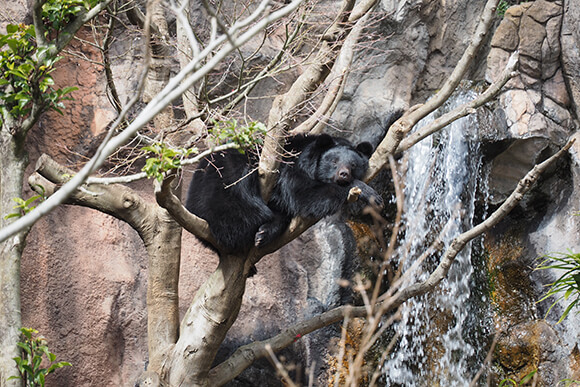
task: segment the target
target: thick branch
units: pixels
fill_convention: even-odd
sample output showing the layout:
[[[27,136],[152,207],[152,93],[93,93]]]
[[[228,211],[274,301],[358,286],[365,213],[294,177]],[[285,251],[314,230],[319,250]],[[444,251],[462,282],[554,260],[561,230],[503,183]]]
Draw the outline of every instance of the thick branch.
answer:
[[[212,233],[211,232],[208,223],[203,219],[193,214],[186,209],[178,198],[173,194],[171,186],[176,175],[170,175],[160,184],[156,182],[155,187],[155,195],[157,202],[161,207],[165,208],[168,212],[181,226],[194,235],[202,239],[207,241],[213,245],[217,245]]]
[[[518,63],[518,52],[516,51],[511,56],[506,67],[501,76],[498,80],[488,87],[488,89],[471,101],[460,106],[447,113],[403,139],[394,153],[398,154],[410,148],[423,139],[445,127],[456,120],[472,113],[479,107],[490,101],[500,92],[503,87],[512,77],[516,75],[515,69]]]
[[[299,339],[303,336],[314,331],[334,323],[340,321],[347,316],[352,316],[353,307],[349,306],[341,306],[294,325],[275,336],[267,340],[254,342],[238,348],[230,358],[212,369],[209,374],[209,381],[208,385],[215,385],[220,386],[232,380],[256,360],[265,357],[268,353],[265,347],[270,346],[274,352],[281,350]]]
[[[354,3],[350,0],[344,0],[340,13],[335,21],[329,28],[313,61],[292,85],[289,91],[274,100],[267,124],[269,134],[266,138],[260,160],[258,172],[260,179],[260,188],[263,200],[268,201],[277,177],[276,171],[278,166],[278,155],[281,148],[280,144],[289,128],[292,120],[299,111],[300,107],[327,77],[336,60],[338,51],[343,47],[345,35],[350,34],[350,24],[345,24],[346,18]]]
[[[336,61],[333,66],[329,76],[330,80],[328,90],[322,102],[315,112],[305,121],[292,131],[294,133],[308,132],[315,133],[321,133],[324,128],[326,121],[333,113],[343,93],[347,78],[350,72],[355,47],[366,24],[367,17],[359,19],[346,39]]]
[[[169,356],[163,367],[163,374],[168,375],[167,380],[171,386],[191,386],[202,385],[207,386],[207,375],[215,358],[215,356],[227,333],[236,319],[241,306],[247,275],[244,270],[245,256],[236,256],[222,255],[217,269],[204,283],[197,293],[194,300],[182,320],[179,339]]]
[[[59,205],[75,190],[118,148],[131,139],[135,134],[172,101],[181,95],[190,87],[201,79],[213,69],[230,53],[237,47],[227,44],[218,50],[226,38],[222,36],[209,43],[205,49],[176,75],[156,97],[152,100],[126,129],[101,146],[94,157],[67,183],[57,192],[47,200],[40,204],[35,210],[0,230],[0,243],[16,233],[30,226],[43,216]],[[302,0],[295,0],[280,9],[268,14],[236,39],[236,45],[240,46],[248,41],[256,34],[261,31],[270,23],[283,17],[292,12],[301,4]],[[247,19],[233,26],[232,30],[237,30],[246,25]],[[109,1],[98,5],[84,16],[91,14]],[[206,63],[200,68],[200,64],[207,59]],[[252,14],[252,21],[256,18],[256,14]]]

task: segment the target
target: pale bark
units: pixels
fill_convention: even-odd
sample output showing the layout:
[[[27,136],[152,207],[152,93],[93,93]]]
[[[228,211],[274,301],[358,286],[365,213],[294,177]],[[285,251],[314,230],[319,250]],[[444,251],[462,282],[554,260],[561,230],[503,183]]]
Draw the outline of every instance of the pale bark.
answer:
[[[177,34],[176,38],[177,44],[177,54],[179,62],[182,67],[186,66],[195,56],[199,54],[199,44],[191,28],[190,22],[189,5],[189,1],[182,0],[180,8],[174,10],[177,19],[176,24]],[[198,100],[193,88],[193,86],[185,90],[182,96],[183,106],[186,115],[186,119],[188,130],[195,138],[199,138],[203,133],[205,129],[205,125],[199,117],[200,112]]]
[[[180,96],[193,85],[199,81],[220,63],[224,58],[239,47],[247,42],[271,23],[295,11],[303,0],[295,0],[284,7],[268,14],[267,3],[263,2],[259,8],[246,19],[234,24],[228,32],[228,36],[234,38],[233,43],[224,43],[228,40],[225,35],[218,36],[213,40],[177,74],[170,80],[160,93],[155,96],[132,122],[121,132],[99,147],[95,156],[69,181],[59,190],[30,213],[0,230],[0,243],[21,230],[31,225],[58,206],[84,182],[86,178],[99,168],[110,155],[123,145],[133,138],[137,131],[145,126],[174,100]],[[119,123],[124,121],[125,109],[112,126],[116,129]],[[240,31],[253,22],[256,23],[243,32]],[[265,16],[261,19],[256,21],[260,16]],[[113,128],[109,131],[113,134]]]
[[[170,78],[171,60],[171,52],[169,30],[165,13],[165,6],[160,0],[147,2],[147,19],[151,24],[152,28],[152,32],[149,37],[150,43],[150,63],[143,94],[143,101],[147,103],[151,101],[167,84]],[[170,105],[161,110],[153,119],[154,127],[159,131],[168,128],[173,124],[173,110]]]
[[[477,108],[492,100],[502,89],[505,84],[518,73],[515,70],[518,63],[519,56],[517,50],[510,58],[501,76],[481,94],[472,100],[458,107],[436,119],[432,122],[411,134],[402,140],[396,149],[394,154],[399,154],[410,148],[423,139],[445,127],[457,119],[464,117],[475,112]]]
[[[304,72],[299,76],[286,93],[275,98],[270,111],[267,123],[268,132],[260,159],[258,170],[261,194],[266,202],[269,198],[277,176],[276,170],[278,166],[280,153],[282,149],[280,145],[290,127],[292,121],[299,112],[302,105],[327,77],[343,44],[342,40],[350,31],[350,26],[345,23],[354,4],[353,0],[344,0],[341,7],[341,11],[337,16],[335,21],[329,28],[323,39],[317,52]]]
[[[20,263],[22,251],[25,245],[25,239],[28,233],[28,229],[24,229],[0,244],[0,333],[0,386],[12,387],[21,385],[20,380],[6,380],[10,377],[18,375],[13,358],[21,354],[16,344],[20,339],[20,330],[22,326],[20,296]],[[7,220],[3,217],[15,211],[13,198],[22,198],[22,187],[25,169],[28,163],[28,159],[23,147],[23,139],[8,132],[7,127],[3,126],[0,132],[0,189],[0,223],[2,227],[10,223],[12,219]]]
[[[167,211],[152,203],[147,203],[125,186],[90,184],[78,189],[85,179],[109,154],[135,134],[137,130],[162,111],[172,100],[186,92],[222,59],[253,35],[239,32],[241,25],[236,25],[223,36],[215,39],[203,50],[193,53],[194,58],[184,64],[183,69],[173,80],[163,83],[163,89],[153,95],[148,106],[126,130],[101,148],[94,162],[77,174],[62,169],[43,159],[37,171],[54,184],[50,191],[71,203],[91,207],[125,220],[138,231],[146,245],[149,258],[148,301],[150,373],[173,385],[219,385],[232,379],[256,358],[266,354],[266,343],[274,350],[283,348],[302,335],[351,315],[368,316],[368,308],[342,307],[303,322],[267,341],[240,348],[227,362],[209,371],[222,341],[238,315],[247,278],[252,266],[266,254],[286,244],[313,224],[315,220],[294,219],[285,234],[269,246],[238,255],[222,255],[217,269],[198,291],[179,328],[177,305],[177,283],[179,271],[181,225],[191,232],[210,242],[214,241],[206,222],[185,210],[171,189],[169,178],[156,191],[156,199]],[[281,134],[289,129],[291,121],[297,110],[326,79],[340,49],[345,35],[351,34],[352,24],[360,19],[357,29],[364,23],[364,17],[376,2],[363,2],[351,12],[354,2],[345,0],[340,16],[326,35],[314,61],[286,94],[275,101],[268,125],[272,132],[267,141],[261,166],[262,193],[267,197],[276,175],[271,173],[275,168]],[[489,25],[490,10],[497,1],[490,1],[474,39],[451,77],[435,100],[408,112],[394,127],[371,160],[370,180],[396,151],[405,135],[416,122],[447,99],[465,72]],[[382,313],[397,307],[407,299],[430,290],[444,277],[457,252],[474,236],[459,237],[428,282],[383,297],[377,308]],[[336,102],[348,70],[348,61],[336,74],[336,81],[320,109],[319,114],[328,114]],[[295,1],[283,11],[269,15],[266,19],[273,20],[295,9],[299,2]],[[252,29],[254,33],[267,25],[265,20]],[[356,42],[356,34],[352,34],[349,43],[350,51]],[[500,219],[493,217],[485,227],[489,227]],[[56,190],[63,183],[68,190]]]
[[[180,337],[164,365],[162,376],[171,385],[177,386],[181,385],[190,386],[207,385],[207,376],[216,354],[228,331],[236,319],[241,305],[248,273],[248,268],[245,264],[247,257],[243,254],[238,256],[230,255],[222,255],[217,269],[204,283],[197,293],[191,305],[183,318],[180,329]]]

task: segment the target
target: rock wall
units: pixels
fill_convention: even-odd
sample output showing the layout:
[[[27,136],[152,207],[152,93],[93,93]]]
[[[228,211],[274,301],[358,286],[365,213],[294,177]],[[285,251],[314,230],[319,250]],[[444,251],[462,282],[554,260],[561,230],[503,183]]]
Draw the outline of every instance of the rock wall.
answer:
[[[573,214],[578,207],[579,194],[577,190],[578,158],[578,145],[570,153],[570,158],[551,170],[538,186],[511,215],[487,235],[485,242],[489,252],[488,265],[496,291],[493,301],[496,307],[494,313],[499,335],[497,360],[503,371],[500,375],[520,379],[537,368],[537,385],[551,386],[568,377],[578,378],[577,356],[579,343],[578,318],[573,315],[561,324],[555,324],[563,310],[559,307],[545,317],[547,310],[553,300],[536,304],[548,285],[557,278],[557,273],[532,270],[539,264],[541,256],[569,250],[580,251],[580,222]],[[496,113],[496,121],[504,131],[497,136],[510,142],[509,147],[490,162],[490,205],[499,204],[515,186],[517,182],[531,167],[551,154],[577,130],[577,86],[578,64],[568,58],[578,54],[577,33],[570,23],[571,16],[568,11],[574,2],[540,1],[513,6],[508,9],[491,42],[486,77],[490,82],[498,77],[508,58],[515,50],[520,55],[519,74],[508,83],[500,96]]]
[[[129,386],[146,365],[146,253],[137,235],[125,224],[92,210],[63,206],[35,225],[29,237],[22,265],[23,324],[36,328],[46,336],[59,359],[74,363],[47,380],[47,386]],[[534,163],[544,158],[574,132],[580,98],[580,35],[580,0],[562,2],[541,0],[511,7],[503,19],[498,16],[496,34],[471,68],[469,78],[475,81],[496,79],[511,51],[520,50],[520,75],[511,81],[495,106],[484,109],[494,133],[482,139],[490,150],[491,207],[495,206]],[[550,251],[579,250],[580,217],[571,216],[571,212],[580,210],[579,177],[580,147],[577,143],[568,161],[556,168],[514,213],[486,237],[489,273],[497,273],[496,320],[505,334],[496,358],[505,373],[519,376],[531,367],[541,367],[544,386],[562,377],[580,377],[579,337],[577,320],[554,326],[554,314],[544,321],[545,306],[534,304],[544,285],[554,278],[553,273],[540,273],[529,270],[536,258]],[[460,57],[485,1],[383,0],[376,11],[377,17],[356,59],[354,70],[332,122],[343,130],[352,130],[351,136],[375,141],[384,131],[384,122],[391,110],[420,102],[439,87]],[[352,273],[354,246],[351,233],[341,222],[331,218],[276,254],[266,258],[257,265],[258,275],[249,280],[240,316],[220,356],[250,340],[265,338],[303,317],[345,301],[346,297],[334,280]],[[82,85],[69,122],[54,113],[44,117],[30,138],[31,164],[43,151],[72,164],[82,159],[74,155],[90,153],[112,115],[104,91],[104,72],[77,66],[71,63],[56,72],[58,78],[75,79]],[[183,310],[217,263],[217,258],[190,235],[184,235],[180,303]],[[299,341],[286,352],[290,358],[301,360],[303,369],[316,360],[318,382],[323,383],[327,338],[335,333],[335,326],[326,331]],[[265,361],[246,371],[235,385],[280,385]],[[134,74],[135,58],[127,54],[114,64],[121,73]],[[138,52],[133,37],[118,41],[117,52]],[[121,84],[121,95],[130,95],[134,82],[130,77]],[[152,196],[149,183],[136,186],[144,195]],[[257,103],[252,117],[260,118],[265,105]],[[268,95],[271,82],[261,91]],[[26,18],[12,13],[10,17]]]

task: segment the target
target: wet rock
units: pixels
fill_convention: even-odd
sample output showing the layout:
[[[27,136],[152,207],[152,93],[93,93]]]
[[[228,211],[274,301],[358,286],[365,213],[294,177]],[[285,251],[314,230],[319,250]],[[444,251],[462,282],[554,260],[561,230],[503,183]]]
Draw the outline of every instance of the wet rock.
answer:
[[[490,194],[491,202],[495,204],[503,202],[511,193],[515,188],[520,179],[540,160],[543,151],[550,145],[547,139],[539,137],[530,138],[517,140],[509,146],[509,148],[496,157],[492,162],[489,180]]]
[[[535,371],[534,380],[537,386],[554,386],[567,376],[565,363],[561,362],[563,351],[556,331],[546,322],[542,320],[537,320],[519,324],[512,327],[499,338],[495,354],[498,362],[505,372],[504,377],[513,379],[519,382]]]

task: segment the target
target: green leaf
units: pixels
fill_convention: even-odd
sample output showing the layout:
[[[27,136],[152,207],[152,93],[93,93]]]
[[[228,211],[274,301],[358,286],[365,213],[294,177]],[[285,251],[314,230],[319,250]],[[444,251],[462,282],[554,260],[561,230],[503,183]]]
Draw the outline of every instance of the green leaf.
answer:
[[[61,96],[63,96],[72,92],[78,90],[78,87],[64,87],[66,88],[59,89],[58,92],[59,92]]]
[[[517,382],[516,384],[515,380],[511,379],[507,378],[509,379],[504,379],[500,382],[499,387],[503,387],[508,385],[507,383],[512,383],[509,385],[514,386],[517,386]]]
[[[8,34],[13,34],[18,31],[19,27],[18,25],[13,24],[9,24],[6,26],[6,30]]]
[[[519,385],[523,385],[531,380],[534,375],[536,374],[537,370],[538,369],[534,370],[528,374],[520,381]]]
[[[33,369],[29,366],[31,365],[23,364],[22,367],[23,370],[31,375],[35,374],[34,373]]]
[[[32,351],[29,345],[28,345],[24,343],[18,342],[17,345],[19,347],[25,351],[28,355],[32,356]]]
[[[573,275],[572,277],[574,280],[576,284],[578,290],[579,288],[580,290],[580,273]]]
[[[567,316],[572,308],[573,307],[576,305],[577,301],[577,300],[575,301],[570,303],[558,321],[557,324],[561,323]]]

